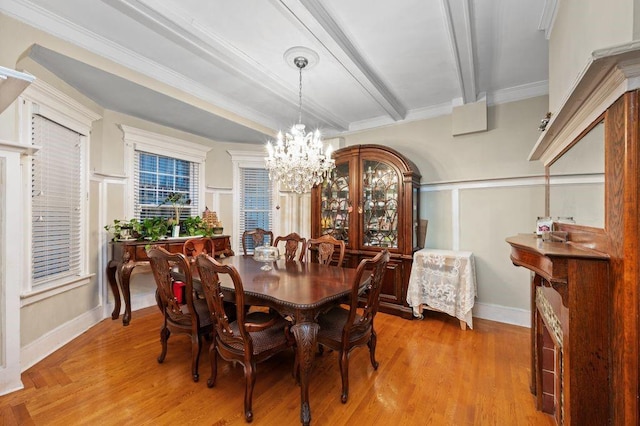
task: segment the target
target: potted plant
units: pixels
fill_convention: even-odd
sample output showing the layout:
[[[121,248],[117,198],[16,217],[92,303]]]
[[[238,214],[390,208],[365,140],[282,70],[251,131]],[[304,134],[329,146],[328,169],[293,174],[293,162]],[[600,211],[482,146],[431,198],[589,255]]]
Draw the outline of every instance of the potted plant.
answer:
[[[211,229],[203,219],[198,216],[190,217],[183,219],[182,224],[185,234],[189,236],[196,236],[198,235],[207,236],[211,234]]]
[[[172,236],[176,237],[179,236],[180,224],[180,214],[182,209],[186,206],[191,204],[191,200],[188,198],[188,194],[177,192],[171,192],[160,205],[169,204],[173,206],[175,213],[175,217],[173,221]]]
[[[140,236],[141,228],[141,223],[136,219],[134,218],[127,221],[126,220],[114,219],[113,224],[103,226],[105,230],[113,235],[112,241],[123,240],[129,240],[138,238]]]
[[[156,241],[161,238],[166,237],[168,230],[168,224],[166,219],[160,217],[144,218],[141,224],[141,234],[144,239],[152,241]]]

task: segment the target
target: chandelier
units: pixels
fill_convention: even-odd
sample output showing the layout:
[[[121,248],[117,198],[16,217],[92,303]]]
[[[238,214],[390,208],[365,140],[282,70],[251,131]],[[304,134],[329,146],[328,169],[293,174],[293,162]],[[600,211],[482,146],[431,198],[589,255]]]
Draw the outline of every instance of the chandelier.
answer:
[[[323,153],[323,144],[319,130],[307,133],[302,122],[302,71],[309,63],[307,58],[303,56],[296,56],[292,61],[299,71],[299,119],[298,124],[293,125],[291,129],[283,135],[282,131],[278,133],[275,146],[270,140],[267,144],[267,151],[268,155],[265,159],[270,179],[279,181],[284,190],[292,191],[299,194],[309,192],[314,185],[320,184],[335,166],[335,162],[331,157],[331,146]]]

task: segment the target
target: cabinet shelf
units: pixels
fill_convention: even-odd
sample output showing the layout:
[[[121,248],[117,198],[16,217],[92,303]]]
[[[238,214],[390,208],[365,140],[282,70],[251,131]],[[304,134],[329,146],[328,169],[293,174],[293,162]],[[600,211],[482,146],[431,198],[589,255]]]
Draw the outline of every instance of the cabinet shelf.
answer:
[[[417,234],[410,225],[415,222],[414,214],[418,218],[420,174],[416,166],[400,153],[385,146],[373,145],[354,145],[335,151],[333,157],[337,166],[329,179],[312,190],[311,201],[311,213],[312,239],[328,233],[347,243],[345,266],[356,267],[361,260],[387,247],[392,253],[381,296],[380,311],[401,316],[408,319],[412,318],[412,311],[406,302],[406,294],[413,253],[418,247]],[[335,226],[349,223],[349,226]]]

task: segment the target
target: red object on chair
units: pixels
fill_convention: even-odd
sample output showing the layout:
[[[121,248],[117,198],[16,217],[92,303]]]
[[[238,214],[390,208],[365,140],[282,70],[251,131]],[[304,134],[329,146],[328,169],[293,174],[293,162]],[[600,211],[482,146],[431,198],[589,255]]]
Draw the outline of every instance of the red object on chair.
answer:
[[[174,281],[173,284],[173,289],[174,297],[175,297],[178,304],[183,304],[185,303],[184,298],[185,300],[185,283],[181,281]]]

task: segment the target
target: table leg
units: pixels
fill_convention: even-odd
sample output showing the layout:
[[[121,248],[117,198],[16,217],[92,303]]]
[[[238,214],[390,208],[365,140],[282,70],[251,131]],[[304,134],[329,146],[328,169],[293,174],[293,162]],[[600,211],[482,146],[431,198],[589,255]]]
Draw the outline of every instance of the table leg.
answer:
[[[112,260],[108,263],[107,270],[107,276],[114,298],[114,309],[111,314],[112,320],[117,320],[120,314],[121,304],[120,294],[116,278],[116,272],[118,268],[118,262]]]
[[[309,401],[309,378],[312,368],[316,350],[317,336],[319,325],[314,322],[304,322],[293,325],[291,329],[295,337],[297,348],[297,352],[299,363],[301,402],[301,408],[300,417],[302,425],[309,426],[311,419],[311,415]]]
[[[124,300],[125,307],[125,311],[123,317],[123,325],[125,326],[129,325],[131,317],[131,306],[130,283],[130,278],[133,270],[136,265],[136,262],[128,262],[121,266],[119,276],[122,289],[122,293]]]

